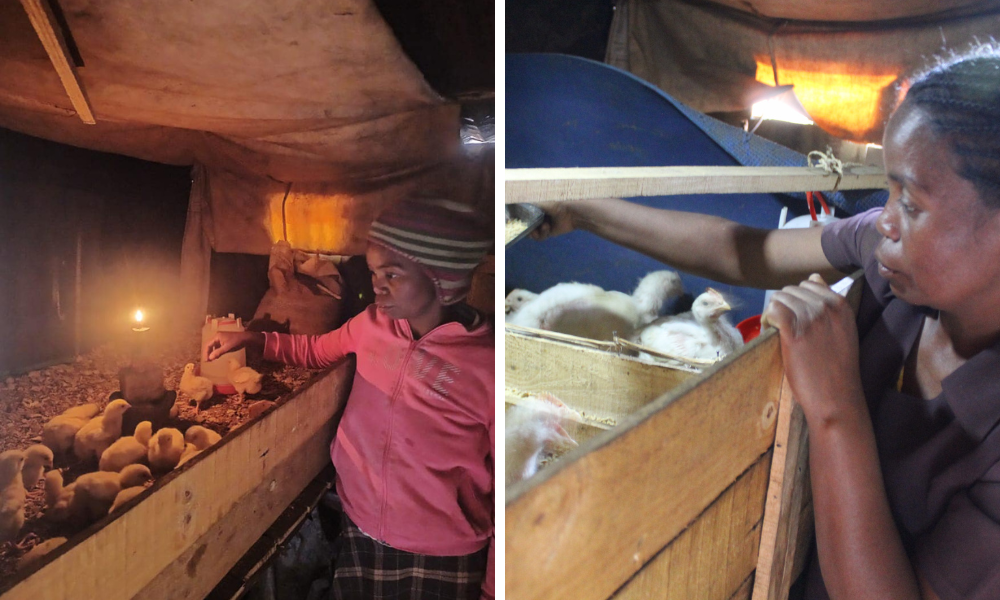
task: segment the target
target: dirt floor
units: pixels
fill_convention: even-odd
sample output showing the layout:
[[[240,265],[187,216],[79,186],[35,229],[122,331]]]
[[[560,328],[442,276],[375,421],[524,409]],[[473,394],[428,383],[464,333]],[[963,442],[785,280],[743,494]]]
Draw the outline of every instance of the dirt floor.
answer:
[[[71,407],[91,402],[105,406],[111,393],[118,390],[118,370],[128,363],[129,355],[120,344],[106,344],[78,357],[73,363],[57,365],[0,381],[0,452],[40,443],[43,423]],[[223,435],[256,417],[272,403],[286,397],[317,375],[319,371],[266,362],[250,356],[247,363],[264,375],[261,392],[253,395],[217,395],[197,407],[189,397],[177,391],[177,416],[167,425],[183,430],[192,425],[202,425]],[[0,544],[0,589],[6,588],[15,575],[18,559],[40,542],[56,536],[71,537],[84,527],[70,528],[44,519],[44,488],[42,480],[28,493],[25,508],[26,521],[16,541]],[[166,390],[176,390],[186,363],[199,363],[201,335],[200,330],[159,342],[157,350],[148,352],[147,358],[163,368]],[[72,458],[57,457],[54,467],[63,469],[67,484],[83,473],[97,470],[96,461],[81,463]]]

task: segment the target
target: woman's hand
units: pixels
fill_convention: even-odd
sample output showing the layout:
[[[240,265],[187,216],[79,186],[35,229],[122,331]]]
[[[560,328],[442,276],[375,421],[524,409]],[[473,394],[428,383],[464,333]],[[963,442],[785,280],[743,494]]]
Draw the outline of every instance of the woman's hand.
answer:
[[[846,415],[855,414],[864,402],[858,360],[858,336],[854,313],[845,298],[831,291],[822,278],[816,273],[797,286],[789,286],[774,294],[763,315],[767,322],[779,329],[785,371],[795,398],[801,405],[809,423],[815,425],[839,419]]]
[[[539,241],[570,232],[577,228],[575,221],[575,209],[581,208],[586,204],[594,202],[592,199],[584,201],[561,201],[539,202],[532,203],[546,213],[544,221],[530,234],[532,238]]]
[[[256,347],[263,348],[265,337],[263,333],[245,331],[243,332],[218,332],[208,341],[203,349],[202,356],[202,360],[215,360],[226,353],[248,347]]]

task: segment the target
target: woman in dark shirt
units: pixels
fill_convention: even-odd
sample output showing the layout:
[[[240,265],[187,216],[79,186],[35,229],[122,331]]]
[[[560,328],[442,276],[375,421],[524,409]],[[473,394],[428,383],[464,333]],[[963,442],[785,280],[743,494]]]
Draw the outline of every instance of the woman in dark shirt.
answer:
[[[914,79],[906,97],[887,124],[883,154],[891,192],[887,206],[820,228],[763,231],[710,216],[653,209],[614,199],[545,205],[551,219],[536,234],[537,239],[582,228],[686,271],[727,283],[777,289],[764,317],[779,329],[785,368],[796,400],[802,405],[808,425],[818,560],[809,568],[808,598],[1000,598],[1000,48],[985,44]],[[858,315],[823,282],[864,267],[866,283]]]

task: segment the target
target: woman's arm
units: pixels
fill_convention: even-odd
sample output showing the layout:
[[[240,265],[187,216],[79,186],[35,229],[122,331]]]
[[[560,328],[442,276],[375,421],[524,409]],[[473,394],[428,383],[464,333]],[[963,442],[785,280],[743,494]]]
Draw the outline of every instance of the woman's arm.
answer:
[[[776,292],[764,314],[779,330],[785,371],[795,399],[803,408],[809,432],[809,455],[818,552],[824,582],[831,598],[922,598],[917,576],[906,554],[891,513],[882,477],[873,428],[862,389],[858,356],[858,338],[854,313],[845,299],[829,290],[818,275],[799,285]]]
[[[591,200],[539,203],[550,218],[532,235],[538,240],[577,229],[589,231],[610,241],[647,255],[682,271],[730,284],[772,289],[797,283],[816,271],[832,279],[839,274],[825,257],[820,243],[821,228],[778,230],[757,229],[714,216],[648,207],[617,199]]]

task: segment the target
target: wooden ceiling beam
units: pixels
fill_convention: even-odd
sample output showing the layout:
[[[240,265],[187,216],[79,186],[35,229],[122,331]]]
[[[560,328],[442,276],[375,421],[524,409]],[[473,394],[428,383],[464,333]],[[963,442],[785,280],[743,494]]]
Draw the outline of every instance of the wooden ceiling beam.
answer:
[[[539,201],[568,201],[593,198],[655,196],[686,194],[772,193],[783,193],[856,189],[879,189],[888,187],[884,169],[874,166],[845,166],[842,178],[815,167],[674,166],[668,167],[639,167],[512,169],[505,169],[505,203],[529,203]]]
[[[75,67],[70,57],[68,47],[61,30],[56,22],[52,9],[47,0],[20,0],[62,83],[76,112],[83,122],[89,124],[95,124],[95,119],[88,100]]]

